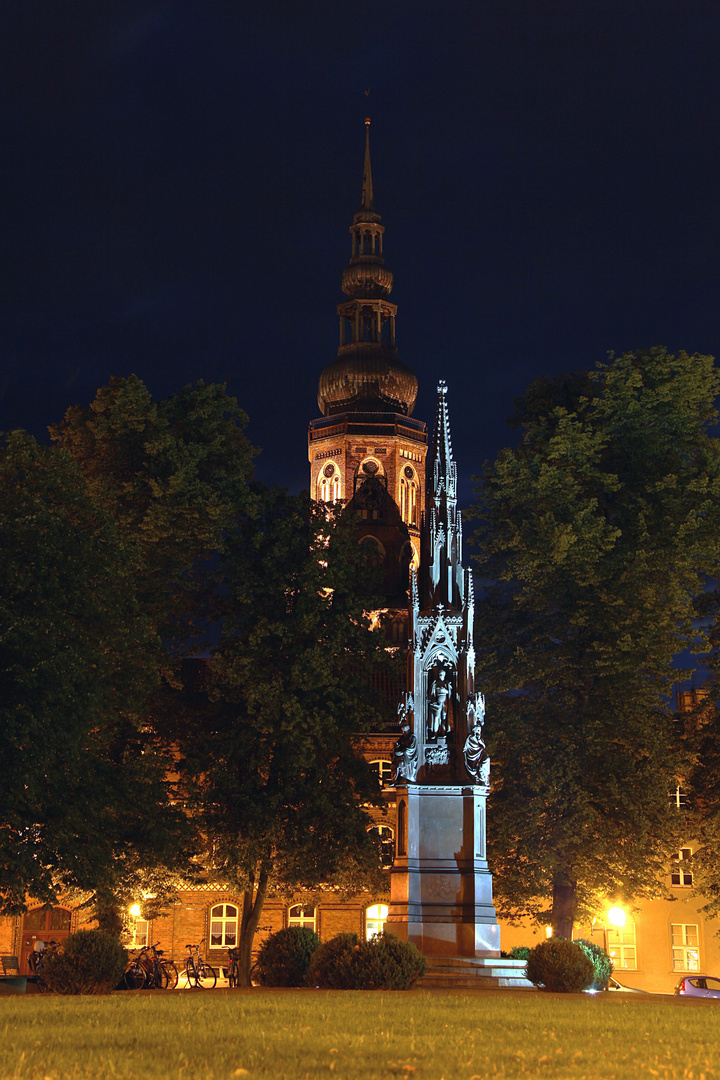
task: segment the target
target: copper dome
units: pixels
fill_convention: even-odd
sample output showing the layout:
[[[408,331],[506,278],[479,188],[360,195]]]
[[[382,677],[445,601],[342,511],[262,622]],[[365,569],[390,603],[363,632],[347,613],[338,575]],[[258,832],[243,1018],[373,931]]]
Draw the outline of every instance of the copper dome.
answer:
[[[351,297],[378,298],[385,297],[391,293],[393,281],[393,274],[384,264],[382,258],[370,257],[364,257],[360,259],[353,259],[343,272],[342,279],[342,289],[345,294]]]
[[[418,390],[417,378],[408,366],[399,361],[394,348],[358,343],[340,349],[337,359],[323,370],[320,377],[318,391],[318,403],[323,416],[349,410],[370,411],[394,411],[408,415],[412,413]]]

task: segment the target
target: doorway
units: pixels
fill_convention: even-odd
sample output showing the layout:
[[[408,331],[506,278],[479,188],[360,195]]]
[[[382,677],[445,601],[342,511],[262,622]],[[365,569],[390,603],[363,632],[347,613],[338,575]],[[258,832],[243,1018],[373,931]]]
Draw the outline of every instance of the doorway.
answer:
[[[24,914],[21,941],[20,974],[32,974],[27,961],[29,956],[33,951],[36,941],[41,940],[46,944],[51,940],[62,942],[69,936],[70,932],[72,914],[70,910],[59,907],[40,907],[28,911]]]

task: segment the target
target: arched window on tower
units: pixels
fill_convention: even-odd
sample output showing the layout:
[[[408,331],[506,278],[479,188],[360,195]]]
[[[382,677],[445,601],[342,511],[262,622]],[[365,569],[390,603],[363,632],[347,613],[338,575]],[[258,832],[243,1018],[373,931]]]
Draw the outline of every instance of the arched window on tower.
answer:
[[[418,527],[418,498],[419,486],[416,473],[412,466],[406,464],[403,468],[400,480],[400,489],[399,498],[401,517],[407,525]]]
[[[341,497],[341,479],[339,469],[335,463],[329,462],[322,468],[318,481],[318,488],[317,495],[318,501],[326,503],[334,503],[339,501]]]

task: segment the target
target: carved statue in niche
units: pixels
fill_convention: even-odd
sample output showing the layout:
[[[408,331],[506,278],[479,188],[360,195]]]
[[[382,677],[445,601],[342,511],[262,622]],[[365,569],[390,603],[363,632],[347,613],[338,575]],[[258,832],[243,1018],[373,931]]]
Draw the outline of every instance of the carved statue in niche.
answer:
[[[474,723],[470,730],[463,749],[464,762],[468,773],[475,783],[487,783],[489,779],[490,762],[482,736],[483,725],[485,713],[485,699],[480,691],[475,696],[474,702],[468,702],[468,716],[470,720],[474,712],[475,719]]]
[[[402,726],[402,734],[395,745],[393,753],[395,764],[395,770],[394,783],[400,783],[404,781],[413,783],[417,776],[419,757],[418,743],[410,725],[406,718]]]
[[[441,666],[428,691],[428,739],[435,740],[440,735],[446,735],[450,729],[448,723],[451,686],[447,670]]]

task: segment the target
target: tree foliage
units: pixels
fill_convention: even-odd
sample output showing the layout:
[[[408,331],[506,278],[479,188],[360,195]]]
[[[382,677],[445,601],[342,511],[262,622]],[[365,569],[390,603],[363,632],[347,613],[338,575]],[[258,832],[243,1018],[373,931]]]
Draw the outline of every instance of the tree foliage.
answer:
[[[4,777],[0,790],[0,899],[4,911],[22,910],[28,890],[39,900],[54,900],[59,885],[88,888],[113,871],[116,857],[154,853],[183,832],[182,816],[168,807],[165,777],[168,761],[143,731],[142,706],[156,685],[157,673],[149,659],[154,647],[153,631],[136,598],[132,566],[109,514],[90,497],[85,481],[66,451],[39,446],[31,437],[14,431],[0,452],[0,537],[3,571],[0,581],[0,756]]]
[[[364,804],[378,801],[377,779],[356,749],[354,735],[366,729],[382,710],[371,694],[368,676],[374,665],[388,663],[383,637],[369,629],[380,571],[358,545],[354,519],[329,516],[324,506],[255,485],[246,515],[239,516],[221,561],[226,607],[223,634],[213,658],[209,700],[188,711],[180,742],[188,805],[207,836],[209,873],[242,891],[244,899],[240,935],[242,977],[248,982],[252,940],[269,887],[316,889],[323,882],[345,890],[380,882],[378,840],[367,832],[371,822]]]
[[[718,443],[708,434],[714,422],[718,377],[711,358],[655,349],[611,358],[592,372],[534,383],[518,406],[516,421],[525,430],[520,444],[486,466],[478,491],[476,540],[485,592],[480,608],[478,683],[490,691],[488,737],[495,765],[489,837],[499,905],[504,914],[547,916],[549,897],[554,933],[568,937],[577,912],[590,910],[602,896],[637,897],[654,890],[678,838],[680,822],[668,799],[685,764],[667,701],[673,677],[672,658],[686,648],[703,648],[703,635],[693,620],[705,577],[716,567],[720,478]]]
[[[87,481],[89,493],[113,520],[132,560],[135,590],[139,604],[165,646],[165,661],[192,650],[214,612],[215,580],[212,573],[215,557],[245,496],[254,450],[243,433],[248,418],[221,385],[200,382],[162,400],[155,402],[141,380],[134,376],[126,379],[114,378],[97,393],[89,408],[71,407],[61,423],[52,429],[53,438],[70,453]]]
[[[161,691],[161,676],[175,682],[181,658],[207,630],[217,612],[216,556],[246,491],[253,450],[242,431],[247,418],[221,387],[200,383],[157,403],[138,378],[112,379],[87,408],[73,407],[52,434],[59,446],[43,449],[19,432],[9,436],[1,462],[0,519],[4,579],[0,584],[1,756],[6,779],[0,799],[0,846],[5,856],[0,887],[6,910],[21,909],[28,891],[38,900],[54,900],[58,889],[94,890],[102,924],[116,928],[129,889],[166,895],[181,868],[187,868],[192,824],[173,799],[168,779],[173,761],[173,744],[158,734],[168,695]]]

